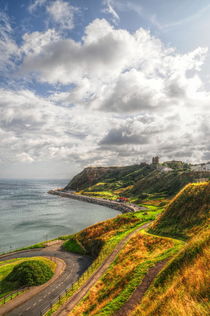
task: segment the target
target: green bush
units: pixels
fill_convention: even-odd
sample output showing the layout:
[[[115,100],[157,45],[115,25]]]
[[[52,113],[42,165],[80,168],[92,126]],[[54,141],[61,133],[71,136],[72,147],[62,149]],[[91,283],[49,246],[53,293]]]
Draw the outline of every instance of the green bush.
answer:
[[[52,277],[53,273],[49,266],[41,261],[37,260],[33,260],[35,261],[26,261],[19,264],[15,266],[11,272],[5,279],[5,281],[9,282],[13,282],[17,283],[18,287],[32,286],[39,285],[40,285],[46,282]]]
[[[72,238],[71,238],[63,244],[63,248],[67,251],[79,254],[85,254],[86,252],[84,248],[76,239]]]

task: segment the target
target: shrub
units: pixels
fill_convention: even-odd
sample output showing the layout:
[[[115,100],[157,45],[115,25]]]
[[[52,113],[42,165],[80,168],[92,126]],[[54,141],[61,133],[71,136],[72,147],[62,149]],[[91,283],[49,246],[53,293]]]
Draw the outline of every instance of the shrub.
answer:
[[[15,282],[20,287],[31,286],[40,285],[46,282],[52,277],[53,273],[49,266],[41,261],[37,260],[33,260],[35,261],[26,261],[19,264],[15,266],[11,272],[5,279],[5,281],[10,282]]]
[[[63,244],[63,248],[67,251],[79,254],[85,254],[86,252],[86,251],[83,246],[82,248],[81,242],[80,244],[79,241],[73,238],[71,238]]]

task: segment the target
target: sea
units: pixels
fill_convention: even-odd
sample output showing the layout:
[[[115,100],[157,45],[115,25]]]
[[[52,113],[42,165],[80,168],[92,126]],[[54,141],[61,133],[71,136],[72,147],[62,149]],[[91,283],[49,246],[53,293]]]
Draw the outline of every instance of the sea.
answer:
[[[72,234],[79,231],[88,226],[101,221],[117,216],[119,212],[109,208],[93,204],[52,195],[47,193],[50,189],[64,187],[69,182],[66,180],[22,180],[0,179],[0,253],[10,251],[46,240],[52,239],[62,235]]]

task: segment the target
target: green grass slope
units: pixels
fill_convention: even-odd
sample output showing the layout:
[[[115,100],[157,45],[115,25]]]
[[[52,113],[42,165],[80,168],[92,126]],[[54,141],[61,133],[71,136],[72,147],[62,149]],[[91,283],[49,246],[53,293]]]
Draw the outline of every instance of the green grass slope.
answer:
[[[210,182],[201,183],[189,184],[177,194],[167,207],[166,209],[155,222],[150,230],[151,233],[166,236],[168,236],[186,239],[192,236],[197,233],[203,229],[207,226],[208,214],[210,210]]]
[[[142,163],[138,165],[134,165],[122,167],[92,167],[86,168],[80,173],[75,176],[65,188],[65,190],[69,190],[80,191],[81,194],[86,193],[97,197],[98,192],[104,193],[99,197],[110,198],[115,198],[118,194],[138,200],[143,200],[146,198],[161,198],[174,196],[178,192],[188,183],[196,182],[198,179],[205,178],[210,179],[210,172],[198,172],[190,170],[190,165],[180,162],[170,161],[172,162],[166,162],[159,166],[158,168],[169,167],[173,170],[166,172],[155,167],[157,166],[150,164]]]
[[[194,182],[198,179],[203,178],[210,178],[210,172],[200,172],[180,170],[175,169],[175,170],[168,172],[162,172],[158,170],[153,171],[143,178],[138,181],[131,190],[130,194],[137,195],[143,193],[141,192],[148,193],[156,193],[163,194],[166,196],[173,196],[178,192],[187,184]]]
[[[120,180],[122,185],[123,185],[123,181],[122,180],[123,178],[128,176],[128,178],[126,182],[130,180],[129,175],[134,174],[139,171],[137,170],[141,169],[141,165],[131,165],[133,166],[119,167],[90,167],[86,168],[81,172],[74,177],[65,188],[65,190],[74,190],[79,191],[94,185],[95,184],[99,182],[103,182],[112,184],[112,185],[116,182]]]

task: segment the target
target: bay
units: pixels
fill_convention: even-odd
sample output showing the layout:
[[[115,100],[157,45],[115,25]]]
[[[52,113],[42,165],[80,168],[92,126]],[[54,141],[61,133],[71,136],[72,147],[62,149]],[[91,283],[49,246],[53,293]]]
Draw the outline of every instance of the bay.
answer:
[[[26,246],[46,240],[52,239],[58,236],[74,233],[90,225],[114,217],[121,212],[105,207],[51,195],[47,193],[50,189],[63,187],[67,184],[68,180],[20,180],[0,179],[0,253]]]

